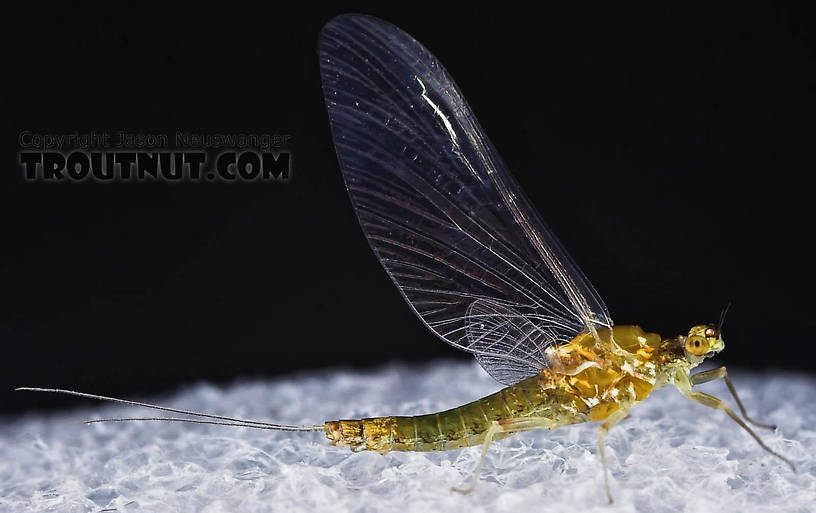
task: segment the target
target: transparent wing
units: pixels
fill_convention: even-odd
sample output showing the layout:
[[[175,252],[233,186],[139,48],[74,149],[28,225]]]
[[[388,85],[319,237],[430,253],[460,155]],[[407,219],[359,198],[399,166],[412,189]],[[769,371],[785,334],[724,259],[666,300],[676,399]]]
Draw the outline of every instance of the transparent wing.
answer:
[[[548,344],[565,341],[582,331],[613,326],[603,301],[527,199],[479,125],[450,76],[432,54],[409,35],[387,22],[363,15],[344,15],[330,21],[323,29],[319,43],[321,74],[337,155],[356,214],[373,251],[417,315],[443,340],[475,355],[484,369],[501,382],[511,383],[538,371],[547,364],[543,351]]]
[[[499,382],[511,384],[536,373],[548,364],[544,351],[549,345],[557,341],[559,337],[546,326],[537,324],[528,316],[512,307],[491,299],[479,299],[469,305],[466,317],[466,327],[468,338],[468,348],[473,351],[478,362]],[[514,359],[508,359],[506,355],[514,355]]]

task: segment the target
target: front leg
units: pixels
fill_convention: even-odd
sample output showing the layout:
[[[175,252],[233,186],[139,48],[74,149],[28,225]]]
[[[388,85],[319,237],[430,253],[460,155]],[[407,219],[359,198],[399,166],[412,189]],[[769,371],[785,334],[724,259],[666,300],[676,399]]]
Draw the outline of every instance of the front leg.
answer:
[[[718,379],[724,379],[727,386],[744,418],[750,423],[762,428],[774,430],[776,426],[771,425],[758,422],[753,420],[748,416],[743,404],[737,394],[736,390],[731,381],[725,366],[719,368],[707,371],[703,371],[695,374],[690,377],[692,387],[696,385],[706,383]]]
[[[675,376],[674,385],[685,397],[699,403],[712,408],[722,410],[751,435],[764,450],[777,457],[789,465],[794,472],[796,472],[796,467],[791,461],[769,448],[751,428],[730,408],[721,400],[715,397],[705,393],[692,391],[692,383],[689,378],[685,373],[677,373]]]

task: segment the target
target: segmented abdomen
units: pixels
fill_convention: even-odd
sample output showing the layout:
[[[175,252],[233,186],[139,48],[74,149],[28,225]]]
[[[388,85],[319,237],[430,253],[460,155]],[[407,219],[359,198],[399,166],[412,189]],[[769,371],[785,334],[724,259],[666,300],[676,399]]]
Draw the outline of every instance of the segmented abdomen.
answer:
[[[352,450],[401,451],[433,451],[454,449],[479,444],[484,441],[484,435],[492,422],[522,417],[539,416],[552,419],[554,427],[586,420],[583,416],[586,406],[577,396],[555,388],[543,388],[541,381],[544,376],[536,376],[477,400],[459,407],[436,413],[417,416],[396,416],[349,420],[327,421],[324,426],[325,432],[332,445],[349,446]],[[500,433],[493,439],[500,439],[511,433]]]

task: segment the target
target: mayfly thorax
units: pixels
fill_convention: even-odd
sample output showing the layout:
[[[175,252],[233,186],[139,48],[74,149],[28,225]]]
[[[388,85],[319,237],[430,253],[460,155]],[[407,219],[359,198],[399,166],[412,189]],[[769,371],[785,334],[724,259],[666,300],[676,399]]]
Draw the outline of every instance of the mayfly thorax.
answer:
[[[390,23],[362,15],[344,15],[329,21],[319,37],[319,53],[322,84],[338,159],[355,212],[370,246],[414,312],[428,328],[444,341],[475,356],[480,365],[506,388],[465,405],[445,411],[425,415],[327,421],[324,425],[302,426],[258,422],[168,408],[63,390],[25,388],[110,400],[203,418],[105,419],[101,421],[152,420],[208,423],[288,431],[324,431],[331,444],[356,450],[393,451],[438,451],[482,444],[482,455],[467,492],[473,488],[490,442],[520,432],[599,420],[598,445],[610,502],[604,446],[604,435],[654,390],[671,384],[689,399],[724,412],[755,438],[761,447],[794,468],[792,463],[766,446],[745,421],[764,428],[773,428],[749,419],[724,367],[691,375],[691,370],[724,347],[720,323],[695,325],[686,335],[666,338],[634,326],[614,326],[604,302],[532,206],[482,130],[454,82],[436,58],[416,40]],[[723,378],[742,414],[742,419],[718,398],[694,390],[692,386]]]

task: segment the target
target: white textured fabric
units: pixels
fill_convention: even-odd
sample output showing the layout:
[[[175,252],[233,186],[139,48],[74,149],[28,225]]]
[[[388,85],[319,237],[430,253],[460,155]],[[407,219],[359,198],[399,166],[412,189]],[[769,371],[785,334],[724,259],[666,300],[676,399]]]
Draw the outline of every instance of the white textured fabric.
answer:
[[[137,512],[389,511],[546,512],[732,512],[771,511],[810,512],[816,509],[816,379],[805,375],[731,372],[750,414],[779,426],[778,432],[760,431],[766,443],[798,463],[799,474],[765,452],[725,414],[689,402],[672,389],[659,390],[632,411],[632,415],[609,434],[608,444],[615,505],[606,505],[596,445],[596,429],[591,424],[520,434],[492,445],[477,489],[467,497],[449,491],[469,480],[480,448],[434,453],[356,453],[329,446],[322,433],[279,433],[241,428],[151,423],[81,425],[80,420],[99,417],[152,415],[150,411],[116,405],[90,404],[74,411],[9,419],[0,426],[0,511],[75,512],[111,510]],[[297,423],[320,423],[324,420],[395,414],[419,414],[452,407],[497,390],[499,386],[473,364],[438,362],[422,367],[390,366],[371,373],[325,372],[266,382],[240,382],[225,388],[204,384],[187,387],[171,397],[145,399],[172,406],[261,420]],[[723,383],[711,383],[699,388],[731,401]]]

